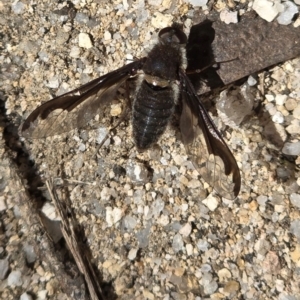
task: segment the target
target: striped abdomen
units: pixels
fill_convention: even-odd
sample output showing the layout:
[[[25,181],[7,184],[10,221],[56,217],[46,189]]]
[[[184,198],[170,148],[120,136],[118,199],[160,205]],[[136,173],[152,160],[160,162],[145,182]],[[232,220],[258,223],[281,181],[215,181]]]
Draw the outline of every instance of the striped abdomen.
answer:
[[[136,145],[139,150],[144,150],[150,147],[154,143],[155,143],[164,131],[174,110],[174,92],[171,86],[162,88],[162,87],[150,85],[144,79],[138,91],[133,106],[133,135]]]

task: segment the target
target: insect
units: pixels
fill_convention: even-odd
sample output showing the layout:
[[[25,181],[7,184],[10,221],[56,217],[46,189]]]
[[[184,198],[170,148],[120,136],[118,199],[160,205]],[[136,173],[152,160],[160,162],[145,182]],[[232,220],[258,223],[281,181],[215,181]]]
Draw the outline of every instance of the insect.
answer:
[[[187,35],[177,26],[163,28],[159,33],[159,41],[149,53],[147,57],[139,59],[94,80],[74,90],[53,99],[41,105],[32,112],[21,126],[21,134],[27,138],[41,138],[58,134],[77,128],[81,128],[104,108],[111,103],[119,87],[132,77],[140,76],[140,85],[137,89],[132,108],[132,119],[133,137],[137,148],[141,151],[147,149],[158,140],[165,130],[177,104],[181,103],[182,110],[180,118],[180,128],[186,151],[200,175],[214,188],[219,195],[229,199],[235,199],[239,193],[241,184],[240,172],[235,159],[200,100],[186,72],[184,52],[187,41]]]

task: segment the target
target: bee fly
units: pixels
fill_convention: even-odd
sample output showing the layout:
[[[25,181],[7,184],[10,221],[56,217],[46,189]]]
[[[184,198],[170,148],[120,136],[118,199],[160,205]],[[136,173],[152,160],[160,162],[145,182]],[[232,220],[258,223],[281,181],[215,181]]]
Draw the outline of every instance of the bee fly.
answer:
[[[178,26],[163,28],[159,34],[159,41],[149,53],[147,57],[139,59],[94,80],[74,90],[53,99],[41,105],[32,112],[21,126],[21,134],[27,138],[41,138],[66,132],[72,129],[82,127],[102,110],[111,103],[119,87],[129,79],[138,75],[138,71],[142,72],[140,86],[137,90],[132,109],[133,136],[138,150],[145,150],[158,140],[165,130],[177,104],[181,101],[182,110],[180,120],[180,129],[187,153],[197,170],[204,179],[208,183],[222,196],[229,199],[236,198],[240,190],[241,182],[240,173],[235,159],[198,97],[194,87],[185,71],[185,63],[184,50],[188,38]]]

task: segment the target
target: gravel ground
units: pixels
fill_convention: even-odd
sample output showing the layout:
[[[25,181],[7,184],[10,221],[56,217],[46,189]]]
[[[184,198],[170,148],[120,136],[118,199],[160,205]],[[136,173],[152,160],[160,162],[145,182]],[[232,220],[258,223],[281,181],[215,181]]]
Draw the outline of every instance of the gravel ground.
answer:
[[[213,118],[238,162],[242,177],[241,192],[236,200],[227,200],[218,196],[201,179],[188,159],[176,124],[169,127],[157,145],[142,154],[136,151],[131,135],[131,125],[128,119],[114,130],[101,149],[96,148],[122,109],[122,92],[117,98],[99,126],[99,117],[92,120],[85,129],[39,140],[17,140],[17,128],[33,109],[43,102],[124,65],[126,61],[145,55],[155,42],[159,28],[171,25],[173,21],[184,23],[187,33],[196,14],[208,14],[213,10],[219,13],[228,8],[241,14],[252,9],[247,1],[233,2],[211,1],[201,9],[183,1],[128,1],[75,1],[68,9],[65,3],[30,2],[25,0],[21,2],[0,2],[1,64],[1,115],[0,213],[1,217],[0,246],[0,299],[86,299],[86,289],[76,267],[65,251],[65,244],[60,240],[59,225],[51,198],[42,182],[52,177],[61,197],[70,199],[78,221],[84,229],[85,240],[107,299],[272,299],[289,300],[300,299],[300,199],[299,188],[300,140],[300,60],[296,58],[271,68],[248,79],[248,83],[257,82],[251,89],[254,107],[243,122],[237,126],[230,121],[230,115],[212,108]],[[223,94],[213,99],[214,103],[223,101]],[[52,232],[46,233],[41,223]]]

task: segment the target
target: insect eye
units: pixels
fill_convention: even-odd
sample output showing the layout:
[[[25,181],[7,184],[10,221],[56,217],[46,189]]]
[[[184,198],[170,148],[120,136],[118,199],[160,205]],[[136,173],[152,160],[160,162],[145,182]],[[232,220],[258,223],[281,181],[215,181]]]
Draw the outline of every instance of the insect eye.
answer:
[[[186,44],[187,40],[185,33],[178,28],[170,27],[166,27],[159,32],[159,35],[160,41],[166,44],[177,44],[181,45],[182,44]]]

